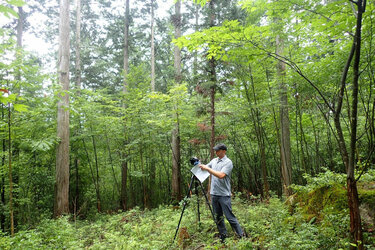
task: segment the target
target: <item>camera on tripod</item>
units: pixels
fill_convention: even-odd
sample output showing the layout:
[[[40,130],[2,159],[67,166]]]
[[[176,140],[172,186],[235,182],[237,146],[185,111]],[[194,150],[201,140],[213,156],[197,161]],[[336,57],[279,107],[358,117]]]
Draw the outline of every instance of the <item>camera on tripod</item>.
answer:
[[[198,200],[197,205],[197,212],[198,222],[200,223],[199,199],[198,194],[198,187],[200,187],[203,194],[205,198],[207,206],[209,207],[213,220],[217,227],[217,223],[212,209],[204,188],[202,183],[203,183],[205,179],[207,179],[210,174],[208,171],[204,171],[198,166],[201,164],[200,160],[196,157],[195,156],[190,159],[190,163],[194,166],[191,170],[192,174],[188,192],[184,200],[184,204],[178,224],[176,230],[173,241],[174,240],[175,240],[178,232],[183,215],[187,204],[189,199],[187,198],[191,198],[192,192],[193,187],[195,186],[195,193],[197,197]]]
[[[201,164],[200,160],[196,157],[192,157],[190,160],[190,163],[194,166]]]

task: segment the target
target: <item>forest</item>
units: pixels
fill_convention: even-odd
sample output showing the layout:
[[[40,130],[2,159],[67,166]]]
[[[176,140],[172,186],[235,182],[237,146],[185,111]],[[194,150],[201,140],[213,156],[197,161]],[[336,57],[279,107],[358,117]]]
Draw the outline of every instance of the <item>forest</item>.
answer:
[[[375,5],[373,0],[132,0],[1,0],[0,5],[0,142],[0,249],[218,249],[375,249],[375,61]],[[192,174],[190,160],[194,156],[205,164],[215,157],[214,145],[224,142],[228,147],[227,155],[233,162],[231,181],[233,209],[246,233],[246,238],[238,239],[232,234],[224,244],[216,238],[217,230],[203,195],[188,190]],[[187,206],[176,241],[173,238],[181,210]],[[203,185],[206,192],[210,182],[206,180]]]

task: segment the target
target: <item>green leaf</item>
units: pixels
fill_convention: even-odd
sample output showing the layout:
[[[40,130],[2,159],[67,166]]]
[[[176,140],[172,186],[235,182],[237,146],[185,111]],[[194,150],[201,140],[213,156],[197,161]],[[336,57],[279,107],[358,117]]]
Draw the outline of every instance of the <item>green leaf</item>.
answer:
[[[12,15],[17,18],[19,17],[16,11],[11,8],[10,8],[6,6],[0,5],[0,13],[3,13],[6,17],[10,18],[10,15]]]
[[[7,0],[7,3],[15,6],[20,7],[24,6],[26,3],[22,0]]]
[[[14,110],[19,112],[23,112],[28,110],[28,106],[27,105],[19,104],[14,104]]]

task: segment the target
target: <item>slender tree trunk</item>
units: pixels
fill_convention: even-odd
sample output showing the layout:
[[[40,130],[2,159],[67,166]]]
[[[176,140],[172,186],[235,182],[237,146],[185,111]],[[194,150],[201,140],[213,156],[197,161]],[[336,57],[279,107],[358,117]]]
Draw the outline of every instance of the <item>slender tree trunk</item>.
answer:
[[[76,44],[75,42],[76,48],[76,57],[75,62],[76,62],[75,66],[75,70],[76,76],[75,86],[78,92],[78,94],[81,88],[81,0],[76,0]]]
[[[194,57],[193,62],[193,78],[194,86],[197,86],[198,84],[198,79],[199,81],[198,74],[198,55],[197,51],[194,51],[193,54]],[[195,32],[199,31],[199,7],[200,6],[196,5],[195,14],[195,24],[194,28]]]
[[[151,157],[149,160],[149,170],[150,168],[149,175],[150,177],[148,182],[148,193],[147,191],[149,198],[149,208],[155,207],[154,206],[155,202],[157,201],[156,198],[156,162],[155,157]],[[151,145],[150,150],[150,155],[155,155],[154,148],[153,150]],[[151,135],[150,133],[150,137],[151,139]]]
[[[98,159],[97,155],[96,142],[94,135],[92,135],[92,140],[94,152],[95,166],[96,171],[96,175],[95,179],[96,183],[97,203],[97,208],[98,212],[101,212],[101,203],[100,188],[100,184],[99,167]],[[91,127],[91,131],[92,133],[92,129]]]
[[[131,207],[137,206],[136,205],[136,196],[134,186],[135,186],[135,182],[134,178],[130,175],[129,176],[129,182],[130,192],[130,196],[129,200],[131,201]],[[129,166],[128,166],[131,172],[131,161],[129,161]]]
[[[213,56],[209,61],[209,71],[210,87],[210,114],[211,126],[210,147],[210,159],[213,159],[215,157],[215,153],[213,148],[215,145],[215,104],[216,82],[216,61]],[[209,13],[210,17],[209,18],[210,22],[208,26],[213,27],[215,26],[215,0],[211,0],[209,3]],[[211,180],[211,176],[210,174],[208,185],[208,195],[210,198]]]
[[[348,200],[350,212],[350,231],[355,244],[357,244],[358,249],[363,249],[363,237],[361,225],[361,219],[359,207],[359,202],[357,186],[357,181],[354,174],[356,165],[356,161],[355,156],[357,136],[358,98],[358,85],[360,73],[359,70],[360,61],[361,43],[362,16],[366,6],[366,0],[359,0],[356,2],[358,10],[357,13],[357,17],[356,32],[354,37],[355,51],[353,67],[352,105],[351,114],[351,133],[349,155],[349,159],[347,171],[347,184]]]
[[[24,20],[24,14],[23,9],[22,7],[18,7],[18,14],[19,18],[17,20],[17,46],[18,48],[22,48],[23,46],[23,36],[24,24],[23,26]]]
[[[0,188],[1,196],[1,204],[4,208],[5,204],[5,174],[3,173],[1,173],[1,184]],[[6,154],[6,141],[5,136],[2,140],[2,160],[1,162],[2,166],[5,166]],[[2,212],[0,214],[0,222],[2,231],[5,232],[5,215],[2,210]],[[4,111],[4,106],[5,105],[1,104],[2,117],[2,121],[4,121],[5,116]],[[4,128],[3,134],[6,135],[6,131]]]
[[[210,147],[210,157],[212,160],[215,156],[215,153],[213,148],[215,145],[215,104],[216,82],[216,60],[212,57],[209,61],[209,67],[210,87],[211,85],[210,94],[210,104],[211,124],[211,128]],[[210,17],[210,22],[209,26],[214,28],[215,24],[215,0],[211,0],[209,3],[209,7],[210,9],[209,13]]]
[[[154,92],[155,90],[155,54],[154,35],[154,0],[151,0],[151,91]]]
[[[181,176],[180,145],[179,126],[179,122],[177,121],[175,125],[175,127],[172,132],[172,196],[174,200],[180,201],[182,197],[181,190]]]
[[[124,120],[124,149],[122,154],[121,173],[121,188],[120,203],[122,210],[126,210],[128,206],[127,201],[128,197],[127,196],[127,189],[128,167],[128,163],[126,159],[126,153],[127,137],[126,132],[127,134],[125,122]],[[130,13],[129,0],[126,0],[125,13],[125,18],[124,41],[124,77],[123,92],[125,96],[128,88],[128,82],[127,78],[129,67],[129,23]],[[126,111],[126,105],[124,102],[123,107]]]
[[[129,68],[129,29],[130,11],[129,0],[126,0],[125,9],[125,17],[124,36],[124,66],[123,71],[124,69],[124,75],[123,92],[124,94],[127,93],[128,84],[127,80],[127,76]]]
[[[75,70],[75,86],[77,93],[76,91],[77,96],[80,96],[81,84],[81,0],[76,0],[76,38],[75,45],[76,49]],[[79,184],[80,179],[79,176],[79,168],[80,160],[78,156],[78,152],[76,152],[74,160],[75,174],[75,194],[73,207],[74,209],[74,215],[76,219],[77,214],[77,210],[78,210],[80,206],[79,201],[79,191],[80,193]],[[75,130],[75,134],[78,135],[81,121],[80,123],[80,117],[78,117],[78,125],[79,123],[78,129]],[[78,147],[75,149],[78,150]]]
[[[120,201],[121,199],[121,206],[122,210],[126,211],[128,207],[127,200],[127,184],[128,168],[128,164],[126,160],[124,159],[121,165],[121,196]],[[122,156],[126,156],[125,152]]]
[[[141,171],[143,176],[142,177],[143,197],[143,204],[144,208],[149,208],[149,202],[147,190],[146,174],[145,171],[143,155],[143,145],[140,145],[140,147],[141,147],[139,152],[140,152],[141,167]]]
[[[283,185],[283,191],[286,196],[291,195],[291,191],[289,187],[292,183],[292,177],[291,156],[290,133],[290,127],[288,106],[287,87],[285,81],[285,63],[279,60],[277,67],[277,71],[279,84],[280,96],[280,128],[281,156],[281,169]],[[284,47],[282,38],[278,34],[276,37],[276,51],[277,55],[282,56]]]
[[[57,136],[60,140],[57,146],[56,161],[56,175],[55,198],[54,216],[59,216],[63,214],[69,213],[69,97],[68,93],[69,87],[69,71],[70,49],[70,42],[69,9],[69,0],[60,0],[60,13],[59,36],[59,55],[58,59],[59,65],[59,80],[61,87],[60,100],[58,104],[57,125]]]
[[[181,187],[181,164],[180,140],[179,117],[179,107],[175,107],[176,117],[176,121],[175,126],[172,132],[172,198],[178,201],[182,200]],[[175,45],[174,50],[174,58],[175,80],[176,84],[180,84],[182,80],[181,69],[181,52],[178,46]],[[173,18],[173,21],[175,29],[175,39],[181,38],[181,1],[177,1],[175,4],[175,14]]]
[[[10,218],[10,222],[11,236],[14,236],[14,219],[13,200],[13,187],[12,168],[12,151],[11,128],[11,106],[9,102],[8,107],[8,153],[9,173],[9,204]]]
[[[17,20],[17,28],[16,26],[17,32],[17,36],[16,34],[17,40],[17,49],[21,50],[23,47],[23,39],[24,23],[25,15],[24,17],[24,12],[22,7],[18,7],[18,14],[19,18]],[[16,56],[19,63],[21,65],[22,65],[22,61],[21,63],[22,57],[22,55],[18,50]],[[20,81],[21,79],[21,71],[22,70],[18,69],[16,75],[16,80]],[[19,94],[20,90],[20,87],[17,87],[15,92]]]

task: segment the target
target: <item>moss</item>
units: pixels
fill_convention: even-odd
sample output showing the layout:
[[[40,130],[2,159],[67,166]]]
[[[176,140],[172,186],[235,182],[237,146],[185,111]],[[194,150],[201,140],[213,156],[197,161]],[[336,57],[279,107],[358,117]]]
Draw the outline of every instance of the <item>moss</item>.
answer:
[[[323,220],[326,213],[343,213],[347,207],[347,197],[345,188],[338,184],[337,185],[320,187],[311,191],[307,193],[298,193],[296,198],[301,209],[302,214],[306,221],[309,222],[312,220],[320,221]],[[328,207],[331,209],[326,209]]]
[[[358,185],[358,189],[359,199],[360,203],[364,205],[368,205],[370,208],[374,208],[374,213],[375,211],[375,182],[373,181],[371,182],[365,182],[367,183],[360,182]]]
[[[302,215],[306,222],[310,222],[313,220],[318,222],[322,221],[327,214],[346,214],[348,209],[347,191],[345,187],[339,184],[334,185],[329,185],[317,188],[309,192],[299,192],[293,196],[293,201],[288,200],[286,203],[289,205],[289,211],[292,215],[295,211],[295,207],[299,206]],[[373,209],[374,210],[371,214],[375,214],[375,182],[365,183],[358,183],[358,188],[359,200],[361,204]]]

